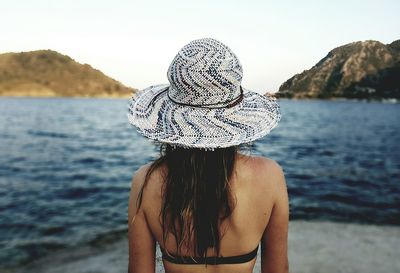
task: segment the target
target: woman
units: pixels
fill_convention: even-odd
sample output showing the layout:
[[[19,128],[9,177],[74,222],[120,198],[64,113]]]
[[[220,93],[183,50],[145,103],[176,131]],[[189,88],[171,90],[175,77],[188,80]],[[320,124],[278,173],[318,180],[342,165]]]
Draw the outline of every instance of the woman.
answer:
[[[241,144],[251,142],[268,134],[278,123],[281,117],[279,105],[273,97],[266,97],[245,89],[241,86],[242,68],[236,55],[225,45],[214,39],[206,38],[192,41],[181,49],[172,62],[167,73],[169,84],[152,86],[136,93],[130,102],[128,119],[141,134],[162,144],[160,157],[153,162],[141,167],[133,177],[128,211],[129,243],[129,272],[155,273],[155,257],[156,243],[160,246],[165,271],[169,273],[192,272],[253,272],[259,244],[261,242],[261,272],[288,272],[287,241],[289,212],[287,191],[282,168],[274,161],[265,157],[251,156],[240,153]]]

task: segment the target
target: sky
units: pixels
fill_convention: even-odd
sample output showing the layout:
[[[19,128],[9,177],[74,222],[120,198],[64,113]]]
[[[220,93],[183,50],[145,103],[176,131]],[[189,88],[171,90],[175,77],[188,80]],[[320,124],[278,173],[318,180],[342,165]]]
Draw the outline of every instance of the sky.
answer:
[[[0,53],[51,49],[71,57],[81,63],[86,63],[128,86],[140,89],[159,83],[168,83],[167,74],[168,66],[181,48],[192,40],[207,37],[218,39],[232,49],[238,57],[243,67],[243,76],[242,85],[246,88],[261,93],[278,91],[280,85],[295,74],[310,68],[334,48],[351,42],[363,40],[377,40],[386,44],[400,38],[400,1],[357,1],[353,0],[317,1],[306,0],[300,1],[260,1],[212,0],[192,1],[163,0],[158,1],[144,0],[140,1],[132,0],[95,1],[87,0],[0,0]]]

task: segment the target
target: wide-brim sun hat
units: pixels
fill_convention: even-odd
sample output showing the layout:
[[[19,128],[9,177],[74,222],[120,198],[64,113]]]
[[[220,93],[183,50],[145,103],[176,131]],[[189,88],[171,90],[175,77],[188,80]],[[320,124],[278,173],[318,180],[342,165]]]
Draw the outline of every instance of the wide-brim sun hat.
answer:
[[[148,87],[133,94],[129,100],[128,119],[140,134],[155,141],[188,148],[203,148],[210,149],[228,147],[250,142],[263,137],[276,127],[281,118],[280,106],[273,95],[266,96],[242,87],[241,83],[243,74],[242,67],[237,57],[228,46],[215,39],[209,38],[205,38],[192,41],[183,47],[177,54],[170,65],[167,74],[169,84],[159,84]]]

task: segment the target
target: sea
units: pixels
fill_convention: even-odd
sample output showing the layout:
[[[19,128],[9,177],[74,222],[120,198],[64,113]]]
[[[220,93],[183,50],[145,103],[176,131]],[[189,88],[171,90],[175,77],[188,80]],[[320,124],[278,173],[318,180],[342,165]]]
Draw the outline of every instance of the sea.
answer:
[[[55,251],[113,241],[116,237],[126,236],[127,226],[127,203],[133,173],[142,165],[158,157],[158,147],[151,141],[139,135],[129,123],[126,116],[128,104],[127,99],[43,98],[0,98],[0,269],[17,267],[47,256]],[[291,221],[302,220],[370,224],[381,226],[400,226],[400,103],[347,100],[294,100],[280,99],[282,118],[278,126],[267,136],[252,143],[246,151],[250,154],[266,156],[278,162],[284,170],[289,196]]]

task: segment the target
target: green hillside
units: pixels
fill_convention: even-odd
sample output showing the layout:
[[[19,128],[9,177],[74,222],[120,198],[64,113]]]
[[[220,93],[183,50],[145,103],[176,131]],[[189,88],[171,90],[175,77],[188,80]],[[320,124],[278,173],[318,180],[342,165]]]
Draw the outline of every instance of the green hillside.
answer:
[[[115,80],[105,75],[100,71],[93,68],[87,64],[81,64],[75,61],[70,57],[51,50],[40,50],[28,52],[0,54],[0,96],[34,96],[45,97],[49,96],[78,97],[126,97],[132,94],[135,90],[127,87]]]
[[[279,97],[298,98],[332,98],[336,97],[377,99],[388,98],[400,98],[400,40],[394,41],[393,43],[386,45],[379,42],[371,41],[355,42],[341,46],[332,50],[312,68],[295,75],[280,86],[279,91],[275,94]]]

